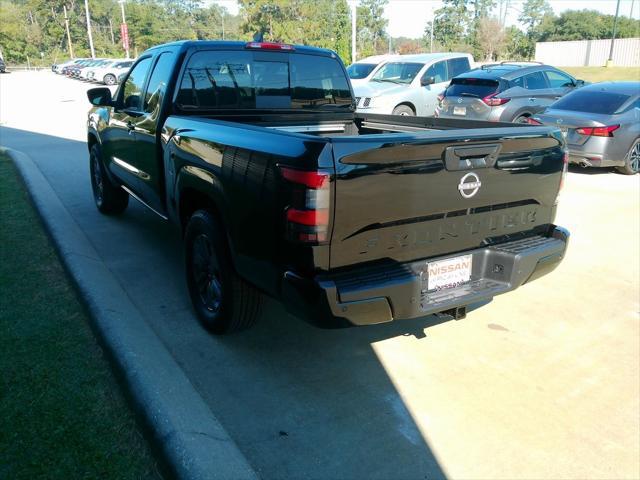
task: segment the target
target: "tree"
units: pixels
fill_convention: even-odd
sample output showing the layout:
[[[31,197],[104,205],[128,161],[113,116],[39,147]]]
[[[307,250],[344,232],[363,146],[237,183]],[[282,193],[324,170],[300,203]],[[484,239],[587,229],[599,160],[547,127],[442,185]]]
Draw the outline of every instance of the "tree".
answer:
[[[604,39],[611,38],[614,18],[614,15],[606,15],[594,10],[571,10],[563,12],[559,17],[553,17],[550,22],[540,25],[539,30],[539,41],[561,41],[591,39]],[[640,21],[626,17],[620,16],[618,20],[618,24],[616,37],[621,38],[638,36],[640,29]]]
[[[503,53],[503,58],[514,61],[526,60],[528,58],[529,44],[525,34],[520,29],[515,26],[512,26],[505,28],[505,47]]]
[[[471,43],[467,35],[470,29],[471,13],[468,7],[469,0],[444,0],[443,7],[434,12],[435,23],[429,22],[425,30],[424,39],[428,46],[430,40],[432,28],[433,30],[433,38],[435,43],[439,45],[444,49],[450,51],[465,45],[469,48]]]
[[[500,21],[496,18],[485,18],[479,18],[476,37],[477,43],[483,58],[487,61],[497,60],[501,55],[505,47],[506,35]]]
[[[523,5],[522,12],[517,20],[525,27],[527,42],[524,52],[524,56],[528,59],[532,58],[535,52],[535,44],[541,36],[540,27],[543,23],[548,23],[553,17],[553,12],[547,0],[526,0]]]
[[[357,35],[358,55],[360,58],[379,53],[385,53],[388,47],[386,29],[389,21],[384,18],[384,9],[388,3],[388,0],[362,0],[357,8]]]

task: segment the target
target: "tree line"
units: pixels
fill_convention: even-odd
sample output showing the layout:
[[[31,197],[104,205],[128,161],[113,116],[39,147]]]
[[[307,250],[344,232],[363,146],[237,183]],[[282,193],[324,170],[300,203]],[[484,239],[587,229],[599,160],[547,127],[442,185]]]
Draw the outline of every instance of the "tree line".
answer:
[[[435,45],[436,51],[464,51],[472,53],[477,60],[531,60],[535,53],[535,43],[545,41],[561,41],[611,38],[613,32],[614,16],[603,14],[594,10],[567,10],[556,16],[547,0],[526,0],[523,4],[518,16],[518,22],[521,28],[514,26],[505,27],[507,6],[498,3],[494,0],[443,0],[443,6],[434,12],[434,20],[427,23],[423,38],[423,44]],[[616,38],[640,37],[640,21],[621,15],[618,20]]]
[[[555,16],[546,0],[525,0],[518,18],[521,28],[504,26],[506,15],[497,3],[506,0],[444,0],[442,8],[435,11],[435,22],[427,21],[423,39],[389,38],[384,12],[390,0],[360,0],[357,7],[356,45],[358,58],[392,51],[398,53],[413,53],[433,51],[465,51],[473,53],[476,59],[531,59],[534,53],[536,41],[569,40],[611,38],[613,16],[589,10],[568,11]],[[265,40],[318,46],[335,50],[347,65],[351,62],[351,13],[347,0],[238,0],[240,10],[236,16],[217,4],[198,0],[128,0],[124,4],[132,57],[153,45],[181,39],[209,39],[250,40],[259,32]],[[46,65],[69,57],[65,25],[65,9],[69,25],[69,32],[75,57],[88,57],[90,53],[83,0],[0,0],[0,52],[10,64]],[[96,55],[100,57],[124,57],[124,52],[120,36],[121,8],[117,0],[89,0],[92,32]],[[640,21],[621,16],[618,23],[618,37],[639,36]]]

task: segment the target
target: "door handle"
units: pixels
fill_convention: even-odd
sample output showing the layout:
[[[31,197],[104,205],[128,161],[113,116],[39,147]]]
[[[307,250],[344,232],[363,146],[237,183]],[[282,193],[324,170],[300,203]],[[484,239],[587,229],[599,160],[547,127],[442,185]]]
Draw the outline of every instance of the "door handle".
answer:
[[[534,97],[529,97],[528,101],[529,100],[530,101],[534,101],[537,99]]]
[[[463,146],[455,146],[447,147],[444,152],[446,169],[449,171],[455,171],[468,170],[482,168],[490,168],[494,166],[502,147],[502,144],[487,144],[483,145]]]

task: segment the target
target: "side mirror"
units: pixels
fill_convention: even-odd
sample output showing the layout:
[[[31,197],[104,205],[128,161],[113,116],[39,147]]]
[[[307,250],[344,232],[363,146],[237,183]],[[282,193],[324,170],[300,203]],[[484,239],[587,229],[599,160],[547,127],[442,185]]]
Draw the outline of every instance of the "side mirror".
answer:
[[[585,83],[585,81],[581,79],[576,79],[576,86],[583,86]]]
[[[112,103],[112,97],[111,92],[108,88],[102,87],[97,88],[92,88],[87,91],[87,96],[91,104],[95,106],[110,106]]]
[[[427,77],[422,77],[421,80],[421,86],[427,86],[435,83],[435,77],[431,76]]]

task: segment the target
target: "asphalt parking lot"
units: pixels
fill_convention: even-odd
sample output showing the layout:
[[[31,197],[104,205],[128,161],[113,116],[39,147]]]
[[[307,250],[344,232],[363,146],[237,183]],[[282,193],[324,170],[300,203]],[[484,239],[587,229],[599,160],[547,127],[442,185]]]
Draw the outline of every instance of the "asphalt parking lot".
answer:
[[[640,468],[640,176],[624,176],[608,170],[571,170],[555,222],[573,233],[567,257],[555,272],[468,315],[465,320],[444,322],[434,317],[358,329],[318,330],[287,314],[277,302],[268,301],[256,328],[234,336],[214,338],[201,329],[193,316],[183,279],[180,232],[134,202],[119,219],[99,216],[91,199],[85,138],[86,84],[44,72],[20,72],[0,76],[0,144],[24,152],[35,161],[63,203],[258,474],[266,478],[639,478]]]

